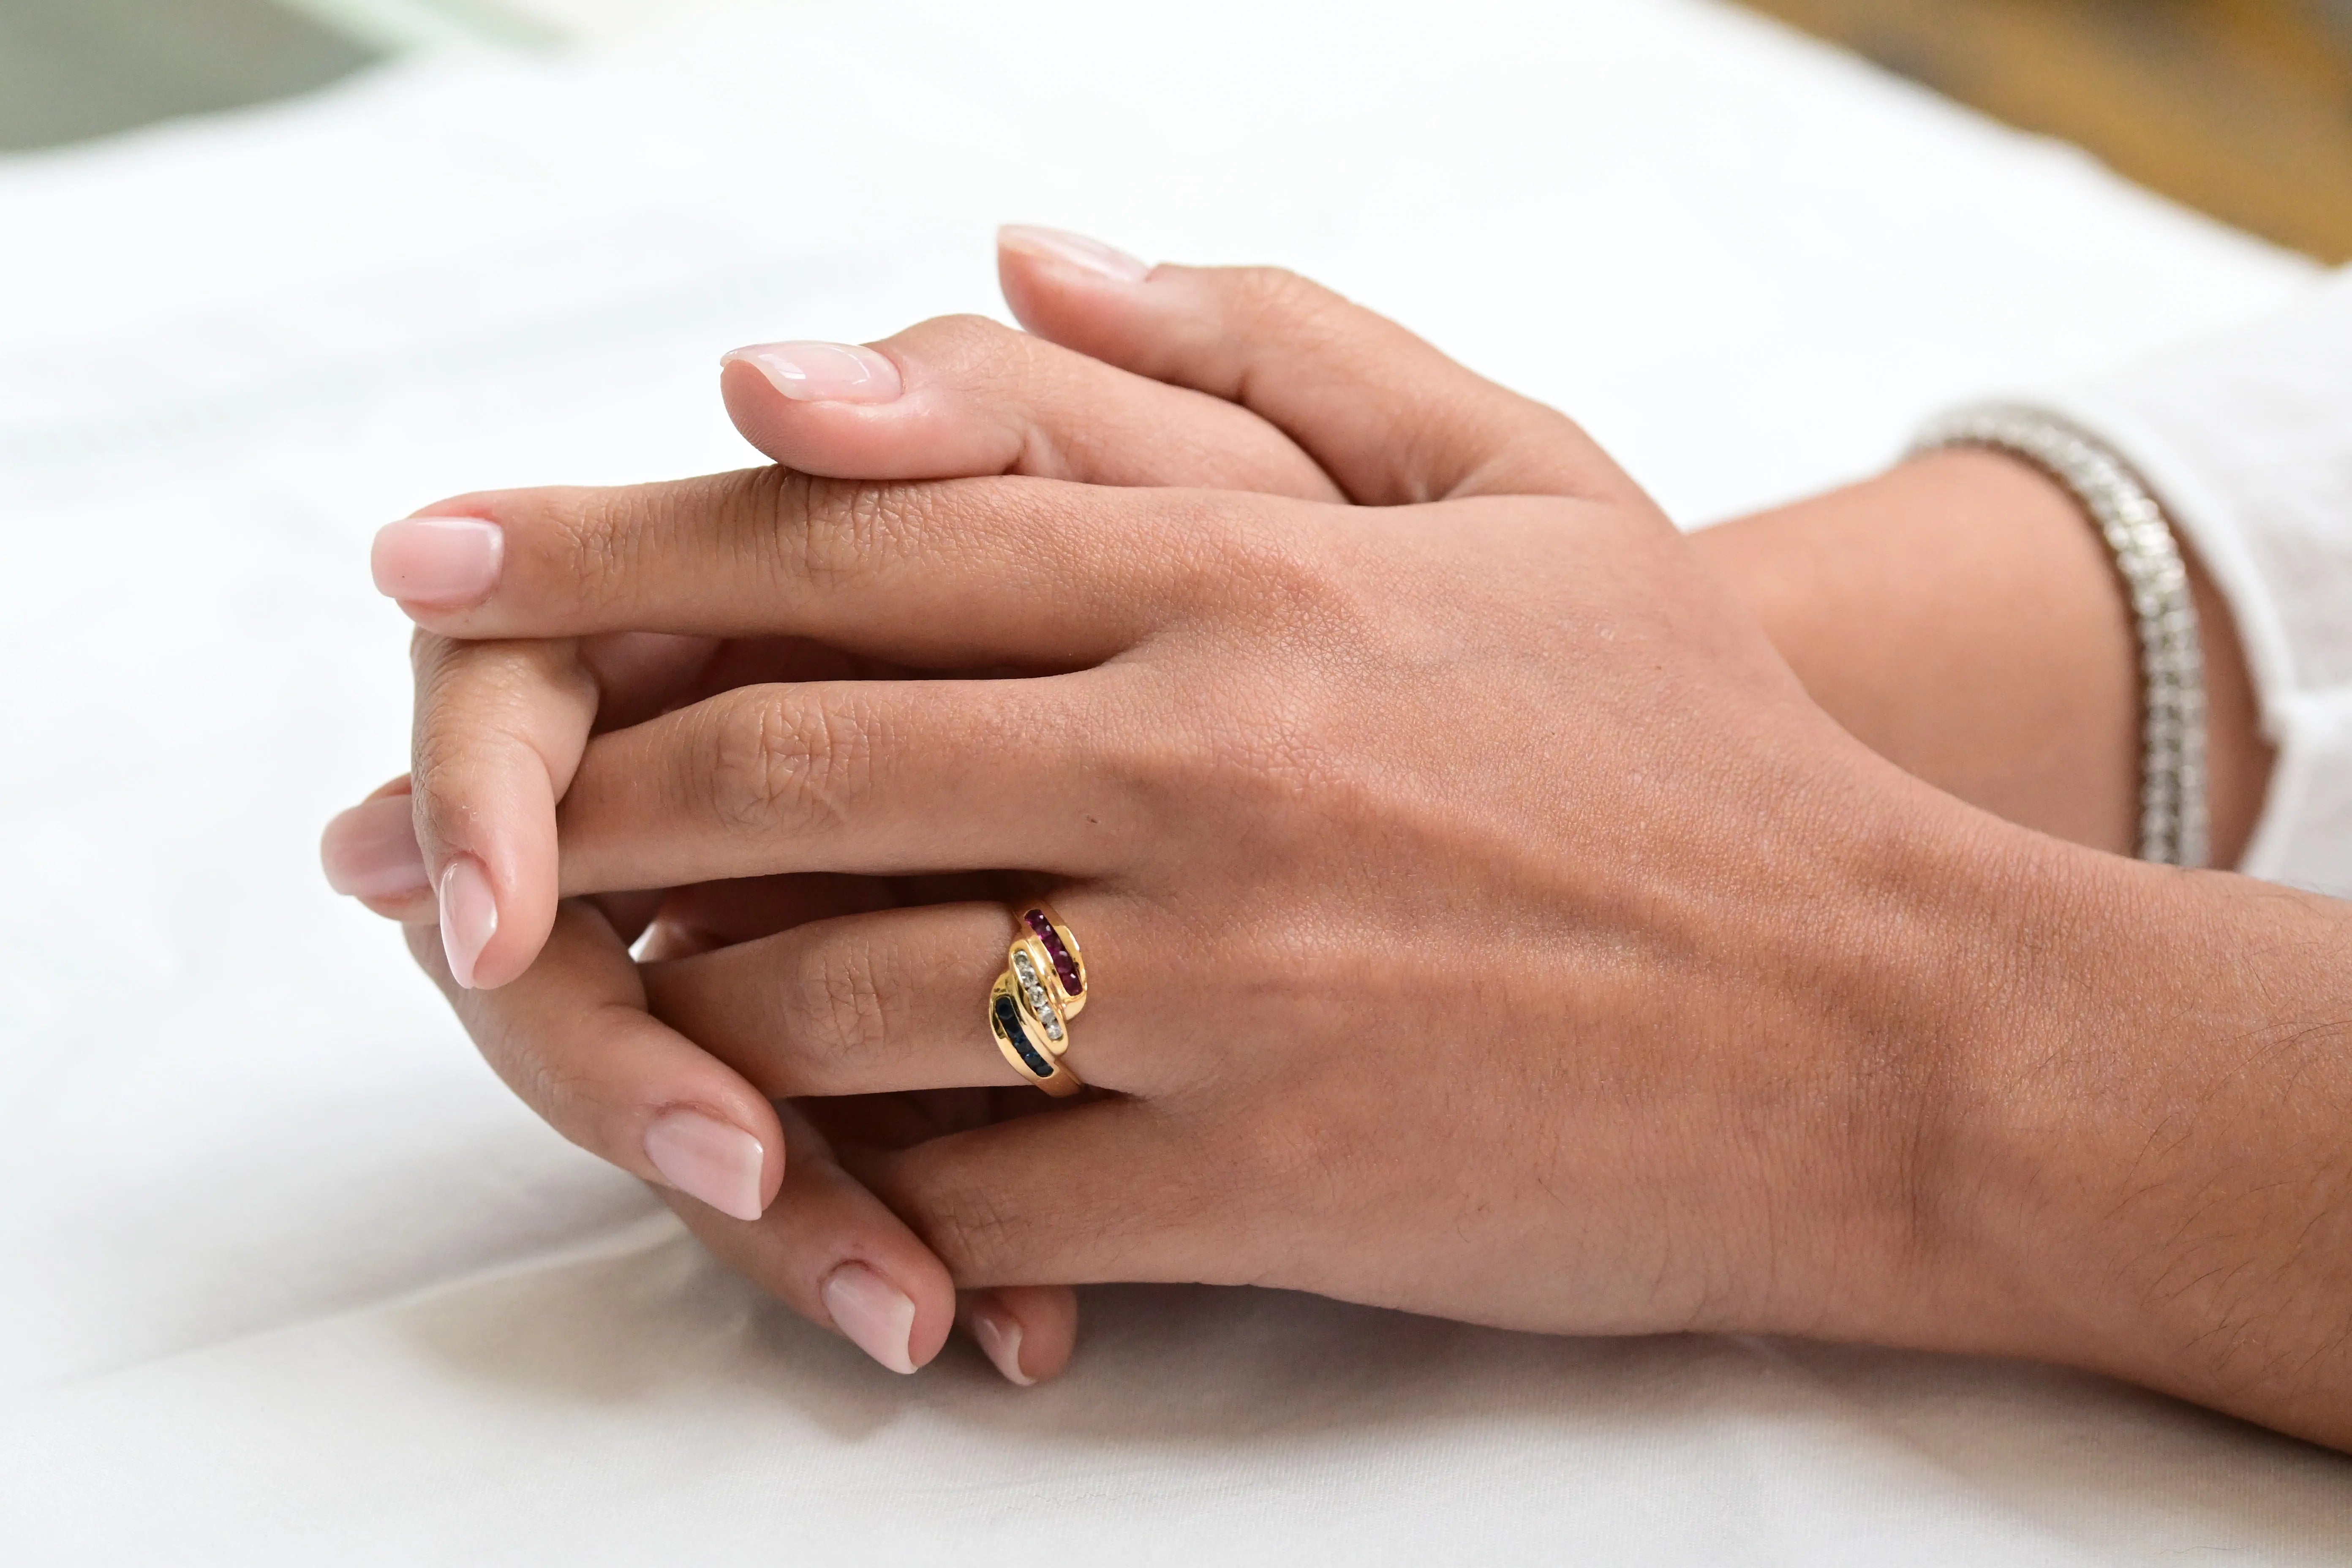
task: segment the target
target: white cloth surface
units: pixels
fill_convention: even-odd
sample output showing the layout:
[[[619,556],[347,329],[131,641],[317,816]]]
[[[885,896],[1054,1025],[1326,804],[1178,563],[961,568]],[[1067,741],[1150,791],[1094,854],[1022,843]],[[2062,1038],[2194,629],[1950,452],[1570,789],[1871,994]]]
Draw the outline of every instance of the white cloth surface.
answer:
[[[496,1084],[384,927],[319,884],[317,826],[403,763],[404,623],[366,584],[371,531],[434,496],[495,483],[633,480],[751,462],[717,407],[713,356],[741,341],[878,335],[926,313],[993,308],[988,232],[999,220],[1059,222],[1154,256],[1284,261],[1391,311],[1488,373],[1575,412],[1685,520],[1759,505],[1876,467],[1926,414],[1975,392],[2053,384],[2294,298],[2315,270],[1772,28],[1696,0],[1131,5],[1057,0],[820,5],[750,10],[602,56],[418,63],[304,103],[0,164],[0,651],[6,655],[0,1054],[0,1562],[12,1563],[802,1562],[1071,1561],[1927,1563],[2338,1563],[2352,1555],[2352,1464],[2101,1380],[2011,1365],[1733,1340],[1585,1342],[1509,1335],[1259,1291],[1095,1290],[1070,1375],[1024,1394],[961,1350],[900,1381],[725,1276],[629,1181],[557,1141]]]

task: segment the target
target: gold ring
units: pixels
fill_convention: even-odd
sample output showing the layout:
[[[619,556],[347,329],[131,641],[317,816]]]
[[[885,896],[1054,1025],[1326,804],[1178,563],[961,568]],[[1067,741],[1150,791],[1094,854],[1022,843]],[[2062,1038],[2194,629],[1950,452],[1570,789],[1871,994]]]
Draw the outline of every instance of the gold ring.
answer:
[[[1068,1024],[1082,1011],[1088,996],[1083,952],[1075,935],[1046,905],[1027,906],[1016,921],[1016,934],[1008,950],[1007,966],[991,988],[987,1023],[1003,1056],[1024,1079],[1056,1096],[1075,1095],[1084,1085],[1063,1058],[1068,1045]]]

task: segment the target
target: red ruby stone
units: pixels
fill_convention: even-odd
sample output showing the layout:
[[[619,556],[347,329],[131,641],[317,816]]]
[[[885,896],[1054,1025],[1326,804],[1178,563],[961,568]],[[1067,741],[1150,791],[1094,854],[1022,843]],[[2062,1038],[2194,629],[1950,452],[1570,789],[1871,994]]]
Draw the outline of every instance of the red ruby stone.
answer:
[[[1067,994],[1074,998],[1082,994],[1084,988],[1076,964],[1043,910],[1033,909],[1025,912],[1024,920],[1045,947]]]

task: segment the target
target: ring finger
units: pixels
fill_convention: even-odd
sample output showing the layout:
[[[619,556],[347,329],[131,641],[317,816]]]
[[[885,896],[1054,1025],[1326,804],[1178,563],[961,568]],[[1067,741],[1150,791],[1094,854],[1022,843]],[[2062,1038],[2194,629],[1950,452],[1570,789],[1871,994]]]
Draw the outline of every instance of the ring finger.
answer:
[[[1022,902],[939,905],[832,918],[686,959],[644,965],[644,982],[652,1013],[772,1096],[837,1096],[1023,1082],[993,1044],[984,1012],[992,985],[1004,969]],[[1148,952],[1138,903],[1097,889],[1057,898],[1056,912],[1090,941],[1086,1013],[1069,1022],[1068,1066],[1087,1084],[1123,1093],[1153,1093],[1167,1088],[1172,1053],[1139,1051],[1137,1035],[1159,1014],[1141,993],[1133,963],[1097,964],[1092,954]]]

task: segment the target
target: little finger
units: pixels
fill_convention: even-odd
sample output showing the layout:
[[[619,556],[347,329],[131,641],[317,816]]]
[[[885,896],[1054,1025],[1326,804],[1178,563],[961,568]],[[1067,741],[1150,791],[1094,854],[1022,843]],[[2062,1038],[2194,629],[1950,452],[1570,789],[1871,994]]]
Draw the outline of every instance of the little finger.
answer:
[[[902,1221],[841,1167],[824,1136],[793,1108],[783,1106],[779,1112],[794,1157],[765,1216],[748,1220],[673,1196],[670,1202],[692,1232],[719,1258],[814,1322],[832,1328],[890,1371],[909,1374],[936,1357],[950,1333],[957,1310],[956,1292],[945,1268]]]

